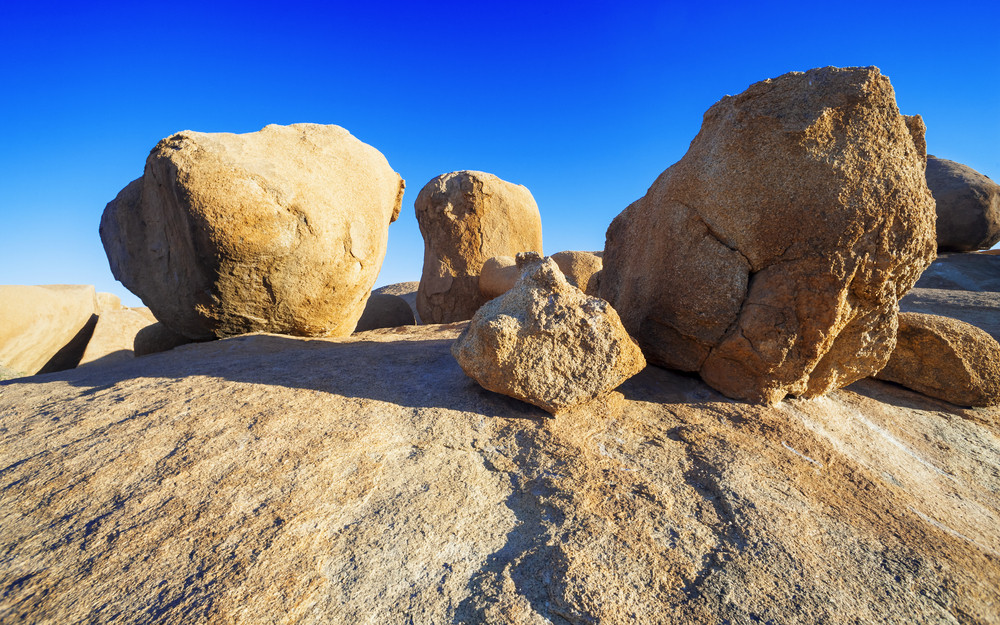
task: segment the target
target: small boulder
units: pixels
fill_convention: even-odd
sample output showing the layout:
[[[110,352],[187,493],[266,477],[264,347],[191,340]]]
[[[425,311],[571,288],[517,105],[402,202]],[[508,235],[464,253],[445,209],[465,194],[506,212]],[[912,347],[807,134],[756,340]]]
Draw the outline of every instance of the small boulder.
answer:
[[[78,366],[90,365],[98,362],[102,364],[130,359],[134,357],[134,340],[139,331],[148,326],[158,322],[147,307],[134,308],[122,307],[119,297],[108,293],[97,293],[98,315],[94,330]]]
[[[601,252],[565,251],[553,254],[551,257],[559,267],[567,281],[587,294],[595,297],[599,295],[599,277],[602,267]],[[520,275],[515,259],[509,256],[498,256],[488,260],[483,265],[479,279],[480,292],[486,299],[492,299],[508,291],[516,282]]]
[[[97,299],[94,286],[88,285],[50,285],[42,286],[0,285],[0,366],[6,370],[6,377],[17,377],[71,369],[79,363],[96,324]]]
[[[373,293],[368,300],[364,311],[358,322],[355,332],[360,332],[377,329],[397,327],[415,324],[414,315],[409,305],[403,298],[396,295]]]
[[[551,256],[569,282],[587,294],[593,296],[599,296],[599,276],[603,267],[602,252],[570,251],[561,251]]]
[[[134,357],[137,357],[170,350],[176,347],[199,341],[175,332],[163,323],[158,322],[143,327],[136,333],[133,344]]]
[[[742,95],[724,97],[706,112],[701,130],[682,159],[662,173],[645,195],[616,217],[608,229],[600,283],[601,295],[613,305],[651,363],[700,374],[707,383],[732,398],[772,404],[789,395],[815,397],[873,374],[884,366],[895,339],[897,303],[935,256],[934,201],[925,183],[922,122],[899,114],[890,81],[875,68],[827,68],[787,74],[751,85]]]
[[[613,308],[604,300],[586,295],[567,281],[552,258],[542,259],[536,254],[522,254],[517,257],[522,274],[513,289],[484,305],[452,346],[452,353],[464,371],[486,389],[520,399],[555,414],[608,393],[644,368],[645,360],[638,346],[626,332]]]
[[[875,376],[879,379],[894,382],[928,396],[965,406],[988,406],[1000,404],[1000,343],[984,331],[960,320],[934,315],[915,313],[900,313],[896,345],[886,366]]]
[[[306,336],[347,336],[353,331],[385,256],[389,224],[398,217],[404,184],[382,154],[336,125],[295,124],[288,126],[270,125],[257,132],[244,134],[181,132],[159,142],[149,154],[143,176],[129,184],[105,209],[99,230],[114,276],[141,299],[172,331],[199,340],[258,331]]]
[[[497,256],[489,259],[483,264],[479,278],[479,290],[483,297],[487,300],[500,296],[514,286],[520,276],[520,270],[517,265],[515,258],[510,256]]]
[[[507,182],[489,173],[470,171],[460,171],[441,175],[428,182],[419,193],[415,203],[416,216],[425,246],[423,269],[418,293],[417,308],[424,324],[448,323],[469,319],[487,299],[480,292],[478,281],[482,266],[490,258],[497,256],[512,256],[525,251],[542,252],[541,218],[535,201],[526,187]]]
[[[936,202],[938,250],[946,252],[964,252],[988,249],[1000,241],[1000,186],[988,177],[963,164],[929,155],[927,160],[926,181]]]

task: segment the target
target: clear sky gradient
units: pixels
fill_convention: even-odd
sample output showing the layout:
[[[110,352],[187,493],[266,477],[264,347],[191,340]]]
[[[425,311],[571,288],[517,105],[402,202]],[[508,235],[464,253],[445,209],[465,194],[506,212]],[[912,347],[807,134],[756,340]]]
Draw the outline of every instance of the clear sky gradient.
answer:
[[[996,180],[1000,179],[1000,51],[994,35],[1000,3],[766,3],[490,3],[402,2],[299,3],[203,2],[0,2],[0,284],[86,283],[122,296],[126,305],[142,305],[111,277],[97,230],[102,209],[128,182],[141,175],[146,155],[159,139],[181,130],[251,132],[271,123],[336,123],[381,151],[408,183],[400,220],[390,226],[389,251],[376,285],[419,279],[423,245],[412,209],[419,188],[438,174],[461,169],[483,170],[530,188],[541,210],[545,251],[603,249],[606,226],[628,204],[643,194],[659,173],[681,157],[700,126],[703,112],[724,95],[739,93],[755,81],[820,66],[877,66],[892,80],[901,112],[925,117],[929,152],[966,164]]]

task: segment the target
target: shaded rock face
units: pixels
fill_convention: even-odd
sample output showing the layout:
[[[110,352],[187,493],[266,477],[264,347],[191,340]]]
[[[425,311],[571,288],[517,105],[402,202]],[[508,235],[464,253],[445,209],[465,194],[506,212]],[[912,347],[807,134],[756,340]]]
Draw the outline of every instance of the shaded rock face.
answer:
[[[416,305],[417,292],[419,287],[419,281],[411,281],[386,285],[382,287],[372,290],[372,294],[380,294],[395,295],[401,297],[410,307],[416,323],[418,324],[422,323],[417,310]]]
[[[146,326],[138,330],[133,341],[133,354],[137,357],[170,350],[176,347],[194,342],[196,340],[175,332],[163,323],[158,322]]]
[[[48,285],[44,286],[0,285],[0,366],[5,369],[4,376],[8,378],[33,375],[40,372],[53,372],[75,367],[79,363],[94,330],[96,322],[97,300],[94,287],[90,285]]]
[[[369,298],[363,314],[357,324],[355,332],[360,332],[383,328],[389,328],[415,324],[415,319],[409,305],[403,298],[396,295],[373,293]]]
[[[108,367],[85,368],[0,385],[0,498],[0,546],[5,622],[305,623],[641,623],[994,623],[1000,575],[1000,413],[997,408],[967,410],[876,380],[864,380],[817,400],[790,400],[770,408],[729,401],[693,377],[649,366],[610,396],[551,419],[539,408],[484,390],[466,376],[449,352],[461,326],[414,326],[337,340],[254,335],[198,344]]]
[[[641,351],[622,326],[617,314],[604,300],[588,296],[567,282],[553,258],[541,259],[537,254],[530,253],[517,256],[517,263],[522,275],[511,290],[481,307],[451,349],[465,373],[487,389],[520,399],[555,414],[608,393],[646,366]]]
[[[929,156],[927,161],[926,180],[936,202],[937,222],[937,242],[939,250],[947,252],[964,252],[990,248],[1000,241],[1000,186],[988,177],[961,163]]]
[[[723,98],[706,112],[702,128],[683,159],[660,175],[645,196],[628,207],[608,228],[601,280],[601,296],[611,302],[651,363],[701,374],[708,383],[730,397],[772,404],[789,394],[814,398],[881,370],[895,341],[897,303],[934,256],[934,203],[924,181],[924,157],[918,123],[899,114],[890,82],[875,68],[823,68],[756,83],[739,96]]]
[[[200,339],[263,331],[310,336],[351,334],[385,256],[388,225],[398,217],[404,184],[379,152],[335,125],[297,124],[286,126],[271,125],[249,134],[181,132],[161,141],[149,154],[143,176],[130,184],[105,209],[99,230],[114,276],[142,299],[159,319],[177,333]]]
[[[473,171],[459,171],[438,176],[426,184],[415,201],[416,216],[425,246],[423,269],[418,292],[417,307],[423,323],[447,323],[469,319],[487,299],[480,294],[478,281],[482,266],[490,258],[496,256],[514,256],[519,252],[533,251],[542,253],[541,219],[536,203],[526,187],[507,182],[491,174]]]
[[[939,255],[934,261],[921,275],[915,286],[921,288],[959,290],[977,292],[1000,292],[1000,256],[980,253],[948,253]]]
[[[899,323],[896,346],[885,368],[876,375],[878,379],[894,382],[926,395],[964,406],[990,406],[1000,403],[1000,343],[980,328],[956,319],[935,315],[901,312],[898,317]]]

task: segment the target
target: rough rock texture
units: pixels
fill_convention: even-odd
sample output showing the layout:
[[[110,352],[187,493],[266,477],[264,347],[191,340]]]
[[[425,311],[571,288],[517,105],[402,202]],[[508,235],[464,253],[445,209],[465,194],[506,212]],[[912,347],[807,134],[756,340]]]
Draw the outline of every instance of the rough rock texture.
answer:
[[[136,333],[133,343],[133,350],[136,357],[170,350],[176,347],[194,342],[195,340],[175,332],[162,323],[157,322],[143,327]]]
[[[599,295],[599,273],[602,267],[601,252],[565,251],[553,254],[551,257],[559,267],[568,282],[587,294],[595,297]],[[480,293],[488,300],[503,294],[513,287],[520,275],[515,258],[508,256],[498,256],[487,260],[483,265],[479,279]]]
[[[876,378],[897,383],[926,395],[964,406],[988,406],[1000,404],[1000,343],[986,332],[968,323],[939,315],[903,312],[898,315],[899,326],[896,345],[885,368],[877,374]]]
[[[900,311],[940,315],[964,321],[985,331],[1000,342],[1000,292],[981,292],[946,289],[913,288],[900,302]]]
[[[386,254],[387,227],[399,214],[404,183],[378,151],[336,126],[296,124],[288,126],[270,125],[258,132],[245,134],[182,132],[161,141],[149,154],[143,176],[127,186],[105,209],[99,230],[115,277],[143,300],[159,320],[180,334],[199,339],[261,331],[310,336],[351,334]]]
[[[384,286],[373,290],[372,294],[379,294],[396,295],[405,300],[410,307],[416,323],[420,325],[421,321],[416,305],[416,298],[419,285],[419,281],[411,281],[409,282],[397,283]]]
[[[601,283],[601,296],[611,302],[651,363],[701,374],[708,383],[731,397],[772,404],[789,394],[814,398],[881,370],[894,343],[897,303],[934,256],[934,203],[924,181],[924,156],[910,135],[921,127],[899,115],[890,83],[876,68],[822,68],[756,83],[739,96],[723,98],[706,112],[703,125],[684,158],[661,174],[644,197],[629,206],[608,228]]]
[[[531,193],[523,186],[507,182],[491,174],[473,171],[460,171],[437,176],[421,189],[415,202],[416,215],[425,246],[423,269],[418,292],[417,306],[423,323],[445,323],[469,319],[487,299],[480,294],[478,280],[481,268],[488,259],[495,256],[511,256],[528,251],[542,252],[542,234],[540,214]]]
[[[0,367],[6,368],[5,377],[32,375],[41,371],[50,372],[75,367],[79,362],[96,323],[97,300],[94,287],[90,285],[48,285],[42,286],[0,285]]]
[[[356,326],[355,332],[359,332],[382,328],[389,328],[415,324],[414,316],[408,303],[401,297],[389,294],[379,294],[373,293],[369,298],[364,311]]]
[[[936,202],[937,218],[937,238],[938,248],[943,251],[964,252],[983,249],[988,249],[1000,241],[1000,186],[988,177],[961,163],[929,156],[927,161],[926,180]]]
[[[979,292],[1000,292],[1000,256],[977,253],[953,253],[939,255],[920,277],[915,286],[920,288],[961,290]]]
[[[638,346],[625,330],[613,308],[604,300],[588,296],[567,281],[552,258],[541,259],[535,252],[517,256],[517,265],[522,273],[515,286],[501,297],[490,301],[477,311],[468,328],[453,345],[452,352],[464,371],[486,389],[524,400],[555,414],[606,394],[643,369],[646,363]]]
[[[599,296],[599,277],[603,265],[602,260],[603,252],[569,251],[561,251],[550,256],[557,264],[569,283],[575,286],[590,296]]]
[[[479,290],[485,300],[490,300],[503,294],[512,288],[520,276],[520,270],[517,266],[515,258],[510,256],[498,256],[489,259],[483,264],[479,278]]]
[[[123,307],[119,297],[109,293],[97,293],[97,321],[78,366],[82,366],[99,362],[104,363],[114,360],[128,360],[134,357],[135,336],[144,328],[158,322],[148,308],[135,308]]]
[[[1000,567],[1000,412],[995,408],[968,410],[868,379],[817,400],[791,400],[769,408],[728,401],[693,377],[649,367],[619,388],[620,393],[552,419],[535,407],[484,390],[465,376],[448,351],[461,327],[419,326],[337,340],[255,335],[192,345],[123,363],[0,384],[0,589],[3,622],[218,623],[566,623],[996,623]]]

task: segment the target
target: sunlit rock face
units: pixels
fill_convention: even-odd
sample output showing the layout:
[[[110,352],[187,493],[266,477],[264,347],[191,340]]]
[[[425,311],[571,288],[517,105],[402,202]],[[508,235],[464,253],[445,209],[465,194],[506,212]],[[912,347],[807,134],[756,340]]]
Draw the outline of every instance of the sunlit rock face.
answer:
[[[485,388],[529,402],[555,414],[606,394],[643,369],[646,363],[640,349],[626,332],[613,308],[605,300],[589,296],[568,282],[553,258],[541,259],[536,253],[518,254],[517,265],[523,274],[508,292],[482,306],[452,348],[452,352],[465,372]]]
[[[508,182],[488,173],[474,171],[460,171],[439,175],[425,185],[415,201],[416,216],[425,246],[423,268],[417,298],[417,308],[423,323],[447,323],[470,319],[487,299],[479,292],[479,276],[484,263],[494,256],[513,256],[521,252],[542,252],[542,231],[539,210],[530,192],[526,187]]]
[[[398,217],[405,183],[380,153],[336,125],[296,124],[288,126],[271,125],[249,134],[182,132],[160,141],[149,155],[143,176],[130,184],[106,208],[101,221],[100,234],[115,277],[139,297],[173,331],[197,340],[260,331],[309,336],[344,336],[353,332],[385,256],[389,224]]]
[[[699,373],[709,384],[731,397],[765,403],[777,402],[787,395],[818,396],[881,370],[895,342],[897,302],[931,261],[935,252],[934,203],[924,178],[925,154],[922,121],[900,116],[890,82],[875,68],[819,68],[757,83],[736,97],[726,96],[706,112],[702,128],[684,157],[658,177],[646,194],[617,217],[608,229],[601,282],[601,295],[612,303],[652,363]]]

